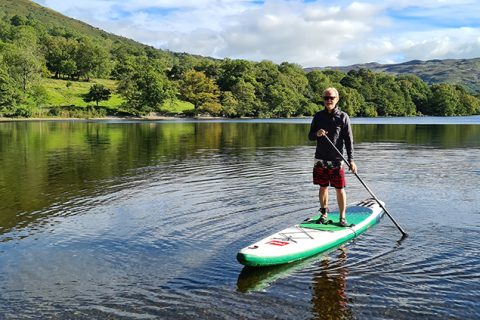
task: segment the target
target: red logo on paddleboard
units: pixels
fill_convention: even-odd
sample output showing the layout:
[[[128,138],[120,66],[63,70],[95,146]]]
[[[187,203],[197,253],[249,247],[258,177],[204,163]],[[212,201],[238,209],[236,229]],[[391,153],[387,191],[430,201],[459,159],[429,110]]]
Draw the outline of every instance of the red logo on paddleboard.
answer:
[[[269,244],[277,246],[284,246],[289,244],[289,242],[278,240],[272,240],[266,243]]]

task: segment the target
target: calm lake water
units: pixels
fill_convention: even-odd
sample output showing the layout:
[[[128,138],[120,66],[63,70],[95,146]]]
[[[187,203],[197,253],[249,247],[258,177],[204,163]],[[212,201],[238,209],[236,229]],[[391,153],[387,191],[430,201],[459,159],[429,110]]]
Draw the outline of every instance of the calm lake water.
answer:
[[[331,252],[294,264],[257,270],[245,269],[235,260],[237,251],[252,242],[299,221],[316,212],[318,189],[310,183],[314,145],[306,139],[310,120],[268,121],[166,121],[162,122],[78,121],[3,122],[0,128],[0,319],[382,319],[479,319],[480,312],[480,117],[461,118],[425,118],[377,120],[354,119],[356,158],[360,176],[387,205],[389,211],[410,236],[404,239],[388,218],[355,240]],[[370,196],[352,174],[347,174],[349,203]],[[332,189],[330,206],[336,205]]]

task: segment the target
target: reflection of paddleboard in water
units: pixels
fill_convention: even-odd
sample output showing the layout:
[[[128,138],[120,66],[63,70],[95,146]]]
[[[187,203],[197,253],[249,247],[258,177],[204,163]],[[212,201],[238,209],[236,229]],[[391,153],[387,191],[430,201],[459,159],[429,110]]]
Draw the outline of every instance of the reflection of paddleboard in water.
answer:
[[[350,227],[343,227],[338,225],[339,217],[339,212],[330,212],[328,218],[334,221],[327,224],[317,224],[316,222],[320,216],[318,215],[306,220],[300,224],[287,228],[240,250],[237,256],[238,261],[243,265],[255,267],[260,266],[269,266],[288,263],[294,261],[306,258],[340,245],[356,237],[377,223],[382,217],[384,212],[378,203],[373,199],[367,199],[347,207],[346,216]]]
[[[261,267],[262,268],[245,266],[240,273],[237,282],[237,290],[241,292],[260,291],[265,289],[276,281],[287,277],[298,270],[302,270],[317,263],[318,261],[327,258],[323,255],[317,255],[287,264],[283,264]],[[325,253],[329,253],[338,250],[338,245],[324,252]]]

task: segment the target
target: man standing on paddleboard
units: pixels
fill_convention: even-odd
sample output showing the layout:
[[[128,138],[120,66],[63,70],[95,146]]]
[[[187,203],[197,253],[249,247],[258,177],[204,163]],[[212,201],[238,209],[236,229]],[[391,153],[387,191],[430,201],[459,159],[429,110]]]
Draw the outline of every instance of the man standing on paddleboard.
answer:
[[[327,136],[343,155],[344,145],[347,153],[347,158],[353,173],[356,173],[357,169],[353,159],[353,137],[349,117],[346,113],[339,110],[337,106],[339,99],[339,94],[336,88],[331,87],[324,90],[323,95],[324,104],[325,108],[315,114],[311,124],[308,137],[311,141],[317,140],[315,159],[315,164],[313,170],[313,183],[320,186],[319,192],[320,210],[321,216],[317,222],[322,224],[327,222],[328,214],[328,187],[331,186],[335,188],[337,201],[340,214],[340,219],[339,224],[345,227],[349,226],[346,220],[346,195],[345,188],[346,186],[344,168],[342,160],[338,153],[330,144]]]

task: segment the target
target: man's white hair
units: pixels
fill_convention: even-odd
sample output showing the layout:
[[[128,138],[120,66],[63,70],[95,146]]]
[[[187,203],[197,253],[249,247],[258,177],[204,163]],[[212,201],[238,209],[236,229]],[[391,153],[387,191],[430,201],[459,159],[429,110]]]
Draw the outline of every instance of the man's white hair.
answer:
[[[326,93],[328,91],[334,91],[337,98],[339,98],[339,93],[337,89],[333,87],[330,87],[326,88],[323,92],[324,97]]]

